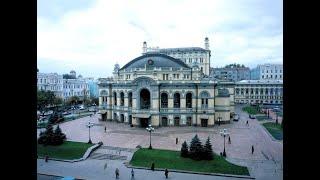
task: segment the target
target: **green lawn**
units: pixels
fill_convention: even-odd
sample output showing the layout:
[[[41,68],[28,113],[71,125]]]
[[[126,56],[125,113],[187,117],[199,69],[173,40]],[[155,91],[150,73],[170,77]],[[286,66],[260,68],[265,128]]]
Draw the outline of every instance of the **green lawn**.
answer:
[[[258,121],[268,120],[271,118],[267,118],[269,117],[265,115],[259,115],[255,116]]]
[[[135,152],[130,163],[130,164],[134,166],[147,167],[151,167],[152,162],[156,163],[155,164],[155,168],[163,168],[193,171],[200,172],[219,173],[228,174],[245,175],[249,175],[248,168],[232,164],[228,162],[222,157],[215,155],[214,160],[208,161],[209,160],[196,161],[189,158],[184,158],[180,156],[180,152],[178,151],[163,150],[155,149],[151,150],[147,149],[140,149]]]
[[[38,144],[37,147],[37,153],[39,157],[43,157],[46,155],[47,155],[52,158],[65,159],[70,160],[74,159],[78,159],[82,157],[89,147],[90,147],[94,144],[91,144],[83,143],[79,142],[66,141],[61,145],[57,146],[53,146],[49,145],[50,146],[45,146]]]
[[[244,107],[243,106],[242,110],[250,114],[255,115],[259,113],[259,112],[256,107],[248,106]]]
[[[266,122],[268,123],[263,123],[263,125],[275,139],[280,140],[284,139],[283,138],[283,129],[281,128],[281,124],[279,124],[281,123],[277,124],[273,122]]]

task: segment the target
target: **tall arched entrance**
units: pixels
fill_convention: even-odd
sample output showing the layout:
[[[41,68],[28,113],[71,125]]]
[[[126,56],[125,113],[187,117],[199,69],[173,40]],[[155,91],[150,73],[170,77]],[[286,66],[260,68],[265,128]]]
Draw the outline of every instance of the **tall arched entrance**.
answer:
[[[140,92],[140,109],[150,109],[151,103],[150,97],[150,93],[149,90],[145,89],[142,89]]]

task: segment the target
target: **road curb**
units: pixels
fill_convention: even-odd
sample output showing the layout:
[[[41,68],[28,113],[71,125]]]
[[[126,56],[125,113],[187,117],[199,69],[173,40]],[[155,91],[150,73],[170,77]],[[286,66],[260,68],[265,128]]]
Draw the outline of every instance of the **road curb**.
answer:
[[[242,175],[223,174],[219,173],[213,173],[199,172],[183,170],[168,169],[169,172],[171,172],[183,173],[194,174],[207,175],[216,176],[229,177],[238,178],[255,179],[255,177],[248,176]],[[148,170],[152,170],[149,168],[137,166],[133,166],[129,164],[126,164],[124,165],[128,168],[141,169]],[[153,170],[158,171],[165,171],[165,169],[163,168],[156,168]]]
[[[36,174],[41,175],[50,176],[59,177],[63,178],[65,176],[51,174],[42,173],[38,173]],[[86,179],[74,177],[75,179],[76,180],[84,180]],[[72,177],[73,177],[73,176],[72,175]]]

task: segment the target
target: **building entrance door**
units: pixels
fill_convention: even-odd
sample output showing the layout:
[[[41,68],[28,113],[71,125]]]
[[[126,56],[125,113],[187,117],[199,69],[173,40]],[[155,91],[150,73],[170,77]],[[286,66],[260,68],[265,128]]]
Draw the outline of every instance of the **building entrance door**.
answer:
[[[207,127],[208,125],[208,119],[201,119],[201,126],[203,127]]]
[[[132,115],[129,115],[129,123],[131,126],[132,122]]]
[[[191,126],[192,122],[192,118],[191,117],[187,117],[187,123],[186,121],[187,126]]]
[[[140,118],[140,127],[145,128],[149,125],[149,118]]]
[[[162,117],[162,126],[168,126],[168,121],[167,117]]]
[[[180,124],[180,118],[179,117],[175,117],[174,120],[174,126],[179,126]]]

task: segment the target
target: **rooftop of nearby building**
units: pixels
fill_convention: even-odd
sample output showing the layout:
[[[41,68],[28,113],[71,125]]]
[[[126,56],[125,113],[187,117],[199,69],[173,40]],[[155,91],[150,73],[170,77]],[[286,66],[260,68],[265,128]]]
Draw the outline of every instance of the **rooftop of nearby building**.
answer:
[[[237,82],[235,83],[237,84],[283,84],[283,80],[242,80]]]

